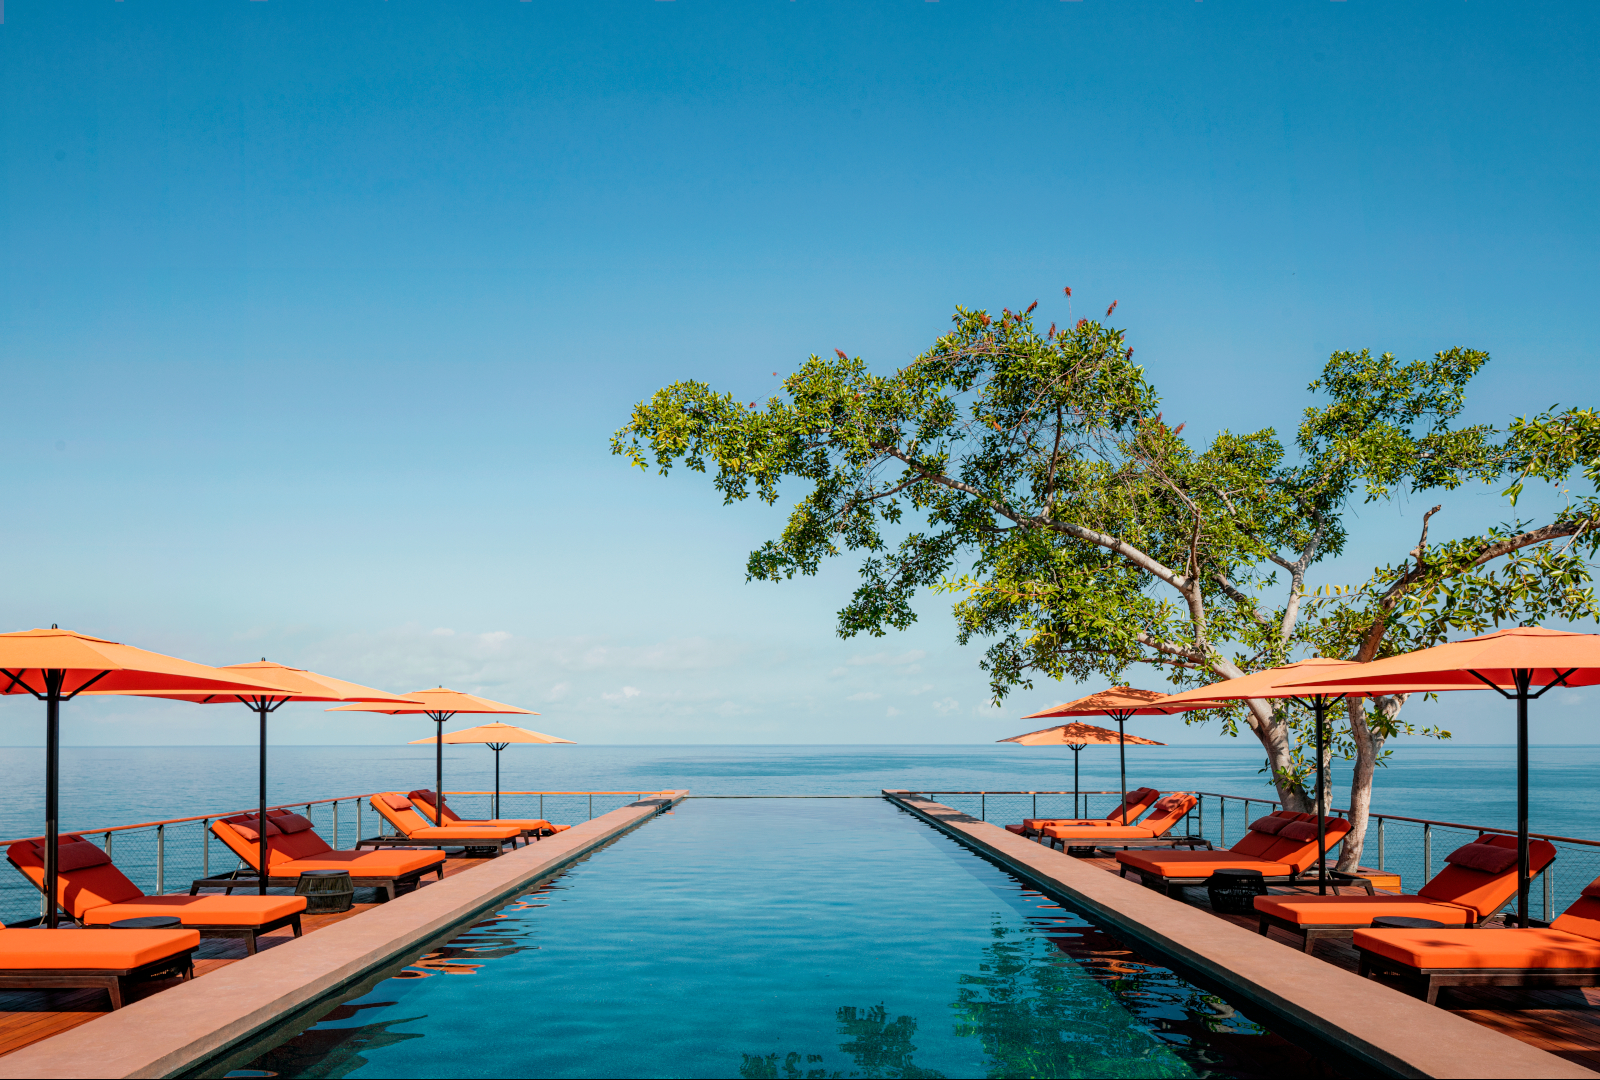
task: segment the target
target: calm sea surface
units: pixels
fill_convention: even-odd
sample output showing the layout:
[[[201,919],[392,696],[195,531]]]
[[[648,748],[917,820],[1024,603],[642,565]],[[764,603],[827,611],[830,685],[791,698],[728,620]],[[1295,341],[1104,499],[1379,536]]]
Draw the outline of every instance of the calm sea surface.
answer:
[[[505,790],[621,790],[687,788],[696,795],[870,795],[885,787],[923,790],[1026,790],[1071,788],[1071,751],[990,744],[967,746],[512,746],[501,755]],[[255,804],[256,751],[245,747],[65,747],[62,752],[62,825],[71,830],[232,811]],[[1379,776],[1373,807],[1384,813],[1483,825],[1514,826],[1515,783],[1513,746],[1402,746]],[[285,802],[433,785],[433,755],[431,747],[280,747],[269,748],[269,798]],[[1129,749],[1129,783],[1167,790],[1197,790],[1267,798],[1259,751],[1240,745],[1215,747],[1142,747]],[[1532,829],[1600,840],[1600,828],[1573,809],[1600,785],[1600,746],[1540,746],[1532,750]],[[0,799],[0,837],[35,835],[42,829],[42,748],[0,748],[6,783]],[[492,751],[472,746],[445,749],[445,790],[481,790],[493,785]],[[1084,789],[1117,787],[1115,748],[1091,747],[1081,753]],[[1342,764],[1335,771],[1336,802],[1345,804],[1350,770]]]

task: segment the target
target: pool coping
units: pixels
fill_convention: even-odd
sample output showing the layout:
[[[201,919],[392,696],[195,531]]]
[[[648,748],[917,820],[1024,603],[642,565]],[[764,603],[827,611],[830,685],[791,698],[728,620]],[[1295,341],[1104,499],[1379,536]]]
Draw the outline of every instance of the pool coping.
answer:
[[[681,802],[689,791],[680,789],[625,806],[342,921],[131,1004],[82,1025],[0,1057],[0,1078],[165,1077],[177,1075],[218,1057],[280,1021],[351,984],[520,891]]]
[[[1410,1077],[1594,1077],[1600,1074],[1304,953],[1040,844],[907,791],[883,789],[884,798],[960,842],[1064,899],[1129,943],[1189,969],[1239,1001],[1323,1039],[1363,1063],[1390,1075]]]

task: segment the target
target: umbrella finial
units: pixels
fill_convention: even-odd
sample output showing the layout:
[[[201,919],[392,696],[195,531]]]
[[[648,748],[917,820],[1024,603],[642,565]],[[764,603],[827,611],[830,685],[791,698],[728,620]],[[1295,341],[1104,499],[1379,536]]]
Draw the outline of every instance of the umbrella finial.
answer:
[[[53,622],[51,625],[51,629],[59,629],[58,624]]]

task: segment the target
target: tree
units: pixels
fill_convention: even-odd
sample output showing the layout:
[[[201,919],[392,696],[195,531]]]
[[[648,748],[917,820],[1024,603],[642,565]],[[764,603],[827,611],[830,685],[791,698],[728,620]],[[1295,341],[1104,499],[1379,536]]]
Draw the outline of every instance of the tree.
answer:
[[[1034,328],[1034,303],[1023,312],[955,311],[954,328],[908,366],[880,376],[856,356],[812,357],[783,383],[784,394],[746,406],[698,381],[675,382],[638,406],[611,446],[641,468],[711,470],[727,504],[754,496],[771,505],[786,483],[807,487],[781,534],[748,557],[749,579],[777,581],[817,572],[824,558],[860,551],[860,584],[838,616],[841,637],[907,628],[916,618],[911,601],[923,588],[953,594],[958,641],[990,640],[982,661],[996,702],[1035,679],[1119,678],[1132,663],[1157,664],[1178,685],[1200,684],[1274,666],[1309,646],[1364,660],[1432,642],[1447,629],[1509,619],[1592,616],[1585,554],[1594,551],[1597,510],[1591,499],[1532,529],[1523,522],[1430,547],[1425,533],[1407,560],[1378,570],[1367,583],[1307,597],[1307,572],[1345,547],[1350,504],[1494,481],[1515,470],[1521,482],[1562,480],[1597,440],[1592,414],[1553,414],[1515,426],[1508,438],[1486,425],[1457,425],[1467,384],[1489,357],[1460,347],[1408,365],[1364,351],[1335,353],[1310,389],[1324,399],[1305,410],[1291,458],[1272,427],[1242,435],[1225,430],[1199,449],[1163,420],[1160,401],[1120,330],[1086,318],[1064,332]],[[1243,722],[1262,744],[1280,799],[1289,809],[1309,809],[1295,707],[1256,699],[1220,714],[1230,734]],[[1397,698],[1369,713],[1353,706],[1344,739],[1357,758],[1357,782],[1369,788],[1385,739],[1406,728]]]

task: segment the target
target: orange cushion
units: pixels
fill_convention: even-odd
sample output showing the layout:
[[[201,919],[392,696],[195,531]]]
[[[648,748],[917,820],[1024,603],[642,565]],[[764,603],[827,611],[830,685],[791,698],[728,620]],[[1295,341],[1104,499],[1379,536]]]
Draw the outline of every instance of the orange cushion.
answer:
[[[1272,895],[1255,897],[1256,910],[1302,926],[1354,926],[1369,925],[1372,919],[1383,916],[1400,916],[1430,919],[1444,923],[1465,925],[1474,920],[1473,913],[1463,908],[1433,903],[1410,896],[1386,895],[1370,896],[1313,896]]]
[[[1247,829],[1251,831],[1273,835],[1279,833],[1284,826],[1291,823],[1287,819],[1275,814],[1269,814],[1250,823]]]
[[[308,902],[302,896],[202,894],[150,896],[134,901],[103,906],[88,912],[83,921],[91,925],[105,925],[121,919],[152,916],[180,917],[184,926],[194,927],[235,925],[240,926],[259,925],[304,911]]]
[[[233,829],[248,841],[257,842],[260,838],[260,821],[254,816],[228,822]],[[276,835],[280,832],[269,817],[266,827],[266,833],[268,837]]]
[[[108,862],[95,866],[61,872],[58,878],[58,903],[76,919],[81,919],[87,911],[108,904],[126,901],[143,896],[142,891],[113,865]],[[10,846],[7,853],[9,860],[41,891],[44,884],[43,856],[28,841]]]
[[[1185,878],[1208,877],[1218,868],[1244,868],[1260,870],[1267,877],[1288,876],[1292,871],[1288,865],[1238,855],[1232,852],[1201,852],[1197,851],[1177,852],[1162,851],[1156,852],[1125,851],[1117,853],[1117,860],[1125,865],[1166,878]]]
[[[1415,968],[1490,968],[1535,969],[1600,968],[1600,941],[1553,928],[1402,930],[1356,930],[1354,936],[1355,946]]]
[[[1277,841],[1277,836],[1256,831],[1247,831],[1241,839],[1230,847],[1230,851],[1243,856],[1261,856],[1267,853]]]
[[[1006,830],[1018,835],[1022,835],[1025,830],[1025,824],[1010,824],[1005,826]]]
[[[501,840],[510,839],[520,836],[521,829],[513,826],[497,826],[493,827],[481,826],[447,826],[441,827],[427,827],[414,829],[407,834],[407,838],[438,840]]]
[[[318,856],[333,849],[313,830],[308,829],[297,832],[269,837],[269,862],[274,863]]]
[[[194,930],[53,930],[38,928],[14,929],[0,929],[0,969],[25,970],[98,969],[126,970],[167,958],[198,947],[200,934]]]
[[[445,861],[443,853],[433,851],[417,852],[390,850],[386,851],[330,851],[320,856],[273,865],[270,870],[273,877],[297,877],[302,871],[326,869],[346,870],[354,877],[392,877],[439,865]]]
[[[1600,939],[1600,899],[1585,896],[1581,896],[1551,923],[1553,928],[1591,938]]]
[[[1492,874],[1450,862],[1417,892],[1419,896],[1434,900],[1446,900],[1472,907],[1482,919],[1491,915],[1515,894],[1517,879],[1514,859],[1512,865],[1500,874]],[[1548,841],[1530,839],[1530,872],[1537,874],[1554,860],[1557,851]],[[1475,844],[1510,850],[1514,855],[1517,839],[1513,836],[1486,834],[1479,837]]]
[[[1445,856],[1446,863],[1497,875],[1516,867],[1519,858],[1516,849],[1492,844],[1474,842],[1460,847]]]
[[[1140,826],[1132,825],[1124,827],[1108,824],[1094,828],[1068,827],[1046,827],[1041,834],[1051,839],[1069,840],[1083,839],[1106,842],[1118,839],[1150,839],[1156,835],[1152,830]]]
[[[313,828],[312,822],[301,814],[286,812],[271,816],[270,821],[275,827],[285,834],[293,834]]]
[[[398,794],[385,794],[377,797],[385,805],[391,809],[396,810],[403,810],[410,809],[412,805],[411,801],[407,798]]]
[[[541,819],[505,819],[471,820],[456,819],[454,824],[466,827],[491,828],[511,827],[520,830],[542,830],[554,828],[548,821]]]

